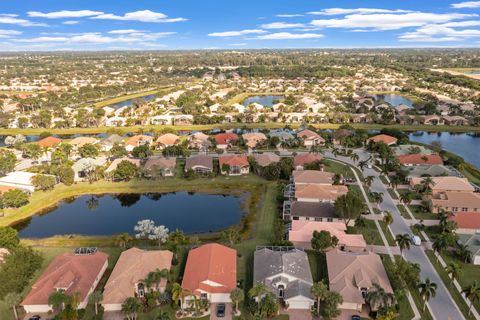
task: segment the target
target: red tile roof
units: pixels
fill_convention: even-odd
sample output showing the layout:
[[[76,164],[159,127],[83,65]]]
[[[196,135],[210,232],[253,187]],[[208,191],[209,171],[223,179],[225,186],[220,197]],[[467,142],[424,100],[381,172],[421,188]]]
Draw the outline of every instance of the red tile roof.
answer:
[[[458,228],[463,229],[480,229],[480,213],[478,212],[459,212],[461,213],[457,213],[449,218],[449,220],[454,221],[457,223]]]
[[[401,155],[397,156],[397,158],[401,164],[405,164],[420,165],[424,164],[437,165],[443,165],[443,161],[441,157],[439,155],[433,154],[428,155],[426,154],[404,154],[406,155]]]
[[[232,167],[233,166],[237,166],[241,167],[245,166],[249,166],[249,163],[246,155],[226,155],[224,156],[220,156],[219,158],[219,162],[220,168],[225,164],[226,164]]]
[[[397,143],[398,139],[394,137],[388,135],[382,134],[368,138],[369,141],[378,142],[382,142],[386,144],[387,145],[389,145]]]
[[[238,140],[238,135],[233,133],[220,133],[216,135],[215,136],[215,140],[217,145],[227,144],[234,141]]]
[[[211,243],[193,249],[189,252],[186,265],[182,283],[182,288],[186,289],[197,294],[202,292],[217,293],[229,293],[236,288],[236,259],[237,255],[235,250],[219,244]]]
[[[48,136],[50,137],[47,137],[38,141],[37,144],[38,144],[42,147],[53,148],[55,147],[62,142],[62,140],[53,136]]]
[[[96,252],[95,254],[85,255],[76,255],[72,253],[65,253],[55,258],[49,265],[40,277],[33,285],[31,290],[22,303],[22,305],[48,305],[48,297],[58,288],[65,288],[66,293],[70,295],[77,292],[80,294],[80,301],[84,301],[99,275],[102,271],[104,266],[108,259],[108,255],[102,252]]]
[[[302,166],[313,162],[322,160],[323,158],[321,155],[317,154],[308,153],[304,153],[302,154],[297,154],[294,158],[294,166]]]

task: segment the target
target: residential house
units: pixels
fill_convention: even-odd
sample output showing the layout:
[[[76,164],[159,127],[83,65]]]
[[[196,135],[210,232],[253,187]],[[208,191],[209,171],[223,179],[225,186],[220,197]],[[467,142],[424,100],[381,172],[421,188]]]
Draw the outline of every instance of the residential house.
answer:
[[[469,121],[465,118],[461,116],[456,115],[454,116],[444,116],[442,117],[445,125],[458,126],[467,126],[470,124]]]
[[[470,262],[475,265],[480,265],[480,234],[474,233],[476,234],[458,234],[458,242],[463,245],[467,246],[468,249],[470,253]]]
[[[201,132],[195,132],[188,136],[189,146],[191,149],[205,150],[210,146],[209,136]]]
[[[270,153],[266,152],[268,153],[257,153],[253,154],[253,158],[254,158],[258,166],[262,167],[263,168],[275,163],[277,163],[280,161],[280,157],[274,153]]]
[[[122,144],[124,140],[123,137],[120,136],[116,134],[113,134],[108,137],[104,139],[99,142],[100,149],[105,152],[106,152],[110,151],[115,144]]]
[[[381,142],[389,146],[394,145],[397,143],[398,139],[394,137],[384,134],[378,134],[380,135],[376,135],[367,139],[368,142],[372,142],[376,143]]]
[[[197,155],[195,156],[190,156],[190,157],[186,159],[185,168],[185,172],[189,170],[192,170],[197,174],[201,176],[206,176],[213,172],[213,159],[211,156],[207,155]]]
[[[319,154],[309,153],[300,153],[294,156],[294,170],[295,170],[299,171],[304,170],[305,165],[306,165],[319,161],[320,161],[324,158]]]
[[[106,157],[99,157],[95,158],[81,158],[71,166],[74,172],[74,181],[78,182],[79,181],[84,181],[88,179],[89,173],[95,171],[97,167],[101,167],[105,165],[107,161]]]
[[[237,286],[237,275],[236,271],[237,261],[237,254],[236,250],[216,243],[211,243],[200,246],[189,251],[181,285],[183,289],[202,299],[206,299],[212,303],[231,303],[230,294]],[[191,300],[192,296],[188,296],[185,301]]]
[[[246,155],[223,155],[219,157],[219,165],[221,174],[226,175],[232,176],[245,175],[249,173],[250,166]]]
[[[155,291],[164,292],[167,284],[167,278],[160,279],[159,283],[149,286],[144,282],[150,272],[166,270],[170,270],[172,263],[173,252],[166,250],[144,250],[134,247],[122,252],[104,288],[103,295],[102,305],[105,311],[120,311],[123,303],[127,298],[132,297],[142,298],[150,291]]]
[[[343,297],[343,303],[339,305],[340,309],[354,310],[358,312],[362,312],[369,291],[375,290],[374,284],[378,285],[385,290],[386,293],[393,294],[393,290],[389,281],[388,276],[382,263],[380,256],[372,252],[348,252],[335,249],[326,253],[327,266],[330,290],[337,292]],[[377,310],[379,305],[370,306],[372,310]]]
[[[475,189],[466,178],[463,178],[451,176],[446,176],[444,177],[433,177],[431,178],[433,185],[430,187],[434,196],[439,193],[448,192],[474,192]],[[421,185],[425,178],[426,177],[413,177],[409,179],[409,184],[411,189],[414,190],[416,186]]]
[[[401,164],[405,166],[428,165],[443,165],[443,162],[442,157],[436,154],[403,154],[405,155],[400,155],[396,156],[397,159],[400,163]]]
[[[175,175],[176,163],[176,157],[163,157],[152,157],[148,158],[144,166],[144,172],[145,176],[150,178],[165,177],[172,177]]]
[[[91,144],[93,145],[99,142],[100,141],[95,138],[91,137],[87,137],[81,136],[82,137],[77,137],[68,142],[72,147],[73,151],[79,151],[77,150],[87,144]]]
[[[130,137],[125,143],[125,149],[129,152],[133,151],[134,148],[137,147],[144,145],[151,145],[153,141],[153,137],[152,136],[144,135],[137,135]]]
[[[459,234],[471,234],[480,233],[480,214],[477,212],[458,212],[448,218],[450,220],[455,222],[457,226],[455,232]]]
[[[170,133],[166,133],[158,137],[156,141],[157,146],[159,149],[163,149],[167,147],[173,146],[179,143],[180,139],[180,137],[174,134]]]
[[[362,234],[346,234],[347,228],[343,221],[339,222],[307,221],[309,220],[292,220],[290,229],[288,235],[288,240],[292,242],[296,247],[300,247],[306,249],[311,249],[311,239],[312,241],[314,231],[326,231],[339,240],[338,245],[339,249],[345,251],[354,251],[356,252],[365,250],[367,246]]]
[[[297,133],[297,137],[302,138],[304,143],[304,146],[308,148],[319,145],[323,145],[325,143],[325,139],[323,138],[315,132],[312,131],[307,129],[305,129],[298,132]]]
[[[480,212],[480,193],[468,192],[457,192],[448,191],[435,194],[432,198],[429,199],[429,207],[432,212],[437,213],[441,209],[442,209],[448,212],[453,212],[454,214],[458,212]]]
[[[231,144],[236,142],[238,140],[238,136],[234,133],[220,133],[216,135],[215,136],[216,147],[219,149],[227,149]]]
[[[21,303],[27,313],[46,313],[52,311],[52,308],[48,301],[49,296],[56,291],[64,291],[67,295],[79,294],[79,303],[78,308],[83,310],[87,305],[89,296],[93,292],[108,266],[108,254],[96,251],[93,253],[82,254],[66,253],[56,257],[33,285],[31,290]]]
[[[242,135],[243,138],[247,147],[251,149],[253,149],[260,143],[268,139],[267,138],[264,133],[258,132],[252,132],[250,133],[246,133]]]
[[[444,123],[444,121],[442,117],[435,115],[428,115],[424,116],[421,116],[420,120],[421,124],[432,125],[443,125]]]
[[[22,190],[31,193],[35,191],[35,187],[30,180],[38,174],[29,172],[21,171],[15,171],[9,173],[5,176],[0,178],[0,186],[6,187],[10,187]]]
[[[37,140],[37,144],[41,146],[43,148],[52,149],[57,147],[62,141],[62,140],[56,137],[52,136],[48,136],[48,137],[42,139],[38,141]]]
[[[343,185],[322,185],[314,183],[304,184],[295,185],[295,199],[300,202],[327,202],[334,203],[337,198],[348,193],[348,187]]]
[[[285,142],[289,141],[294,140],[294,136],[290,133],[286,131],[282,130],[275,130],[277,131],[272,131],[268,134],[271,138],[276,137],[281,141],[279,142]]]
[[[310,291],[313,284],[313,281],[307,254],[302,250],[290,247],[259,247],[254,254],[254,273],[253,278],[254,284],[259,283],[265,285],[266,289],[282,300],[289,309],[295,309],[310,310],[314,304],[314,300],[311,295]],[[255,301],[261,299],[261,297],[255,297]]]
[[[128,161],[134,164],[138,167],[140,167],[141,161],[140,159],[135,159],[124,157],[122,158],[117,158],[112,161],[105,171],[106,176],[113,174],[113,173],[117,168],[119,164],[123,161]]]
[[[127,118],[125,117],[118,116],[115,116],[105,119],[105,126],[108,127],[120,127],[125,125],[127,121]]]
[[[327,185],[331,185],[333,182],[334,173],[322,171],[314,170],[294,170],[292,173],[292,179],[295,186],[299,185],[312,184]]]
[[[308,221],[329,222],[344,222],[344,220],[338,217],[336,213],[334,205],[332,203],[320,202],[304,202],[294,201],[287,203],[289,207],[285,207],[285,202],[284,205],[283,220],[304,220]],[[354,221],[351,221],[349,225],[354,225]]]

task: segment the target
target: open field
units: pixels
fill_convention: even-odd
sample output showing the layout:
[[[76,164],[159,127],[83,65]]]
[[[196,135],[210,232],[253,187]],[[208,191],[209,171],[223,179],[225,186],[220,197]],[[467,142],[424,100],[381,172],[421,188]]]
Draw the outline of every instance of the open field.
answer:
[[[47,129],[43,128],[32,128],[22,129],[16,128],[12,129],[0,128],[0,135],[14,135],[18,134],[27,135],[38,135],[43,132],[49,132],[53,134],[69,135],[70,134],[93,134],[108,133],[112,132],[119,133],[149,132],[166,130],[177,131],[197,131],[217,129],[233,129],[237,128],[256,129],[274,129],[283,128],[287,125],[283,123],[223,123],[221,124],[197,125],[180,125],[176,126],[170,125],[153,125],[122,127],[103,127],[58,129],[52,128]],[[395,124],[391,125],[359,123],[355,123],[350,125],[356,129],[375,130],[380,130],[384,128],[397,129],[408,132],[420,131],[435,132],[480,132],[480,127],[471,126],[421,125],[405,125]],[[312,124],[312,126],[318,129],[338,129],[342,124],[323,123],[321,124]],[[302,123],[289,123],[288,126],[295,129],[300,127]]]
[[[480,69],[478,68],[445,68],[443,69],[431,69],[431,71],[441,72],[442,73],[446,73],[457,76],[463,76],[479,80],[480,78],[480,74],[469,74],[466,72],[473,71],[479,71]]]
[[[110,105],[114,104],[127,100],[138,98],[145,96],[156,94],[164,94],[168,93],[168,92],[178,88],[179,87],[171,86],[168,86],[158,89],[138,92],[126,95],[124,95],[108,99],[102,100],[93,104],[94,106],[99,108]]]

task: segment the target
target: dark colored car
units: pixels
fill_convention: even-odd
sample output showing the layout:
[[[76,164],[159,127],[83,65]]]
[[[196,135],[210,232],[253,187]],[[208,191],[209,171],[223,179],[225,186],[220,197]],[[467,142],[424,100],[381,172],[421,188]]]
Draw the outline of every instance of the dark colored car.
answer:
[[[226,307],[225,304],[221,303],[223,304],[218,304],[216,310],[216,316],[219,317],[225,317],[225,311]]]
[[[351,320],[361,320],[361,317],[358,315],[352,315],[351,318]]]
[[[41,316],[37,315],[35,315],[31,317],[30,316],[29,320],[41,320]]]

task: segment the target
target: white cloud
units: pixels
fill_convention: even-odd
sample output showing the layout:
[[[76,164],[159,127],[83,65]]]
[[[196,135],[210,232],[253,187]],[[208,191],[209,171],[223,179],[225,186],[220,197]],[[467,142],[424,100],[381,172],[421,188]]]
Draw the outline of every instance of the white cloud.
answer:
[[[121,30],[114,30],[107,32],[110,34],[123,34],[140,33],[144,31],[133,29],[123,29]]]
[[[8,38],[14,36],[16,36],[22,34],[22,32],[15,30],[10,30],[0,29],[0,38]]]
[[[272,22],[274,23],[265,24],[261,25],[262,28],[267,29],[280,29],[293,28],[297,28],[304,27],[304,24],[298,23],[294,23],[276,22]]]
[[[62,22],[62,24],[67,25],[74,25],[79,23],[79,21],[69,20],[67,21]]]
[[[74,18],[78,18],[94,16],[99,15],[105,13],[103,12],[87,10],[80,10],[74,11],[64,10],[60,10],[62,11],[58,11],[46,13],[35,11],[31,11],[27,12],[28,16],[33,17],[37,17],[51,19]]]
[[[408,10],[403,10],[399,9],[395,10],[384,9],[370,8],[355,8],[351,9],[337,8],[327,8],[329,9],[324,9],[319,11],[309,12],[308,13],[308,14],[317,15],[336,15],[357,14],[361,14],[384,13],[407,13],[412,12],[414,11]]]
[[[277,14],[276,17],[287,18],[300,17],[304,15],[300,14]]]
[[[311,24],[318,27],[335,28],[360,29],[393,30],[409,27],[419,27],[431,23],[445,23],[454,20],[477,16],[476,14],[441,13],[434,13],[412,12],[413,13],[397,14],[357,14],[347,15],[340,19],[333,19],[313,20]]]
[[[248,44],[246,43],[233,43],[229,45],[233,46],[245,46]]]
[[[142,10],[140,11],[130,12],[123,15],[124,16],[120,16],[113,14],[102,14],[89,18],[92,19],[117,20],[126,21],[131,21],[148,22],[159,23],[176,22],[185,21],[188,19],[182,18],[168,18],[165,14],[158,12],[154,12],[150,10]]]
[[[412,32],[408,32],[403,34],[399,36],[400,41],[417,42],[430,42],[453,41],[460,41],[471,38],[480,38],[480,29],[468,29],[458,30],[451,27],[456,26],[455,23],[447,23],[445,24],[434,24],[423,26]]]
[[[452,7],[455,8],[480,8],[480,1],[468,1],[466,2],[455,3],[450,6]]]
[[[27,27],[44,27],[49,26],[43,23],[38,23],[34,22],[24,19],[18,18],[18,15],[14,14],[0,14],[0,24],[10,24],[22,26]]]
[[[258,29],[245,29],[247,30],[234,31],[216,32],[208,34],[208,36],[215,37],[228,37],[241,36],[251,34],[259,34],[266,33],[266,31]]]
[[[256,37],[256,39],[265,40],[285,40],[304,39],[312,39],[325,37],[321,34],[311,33],[306,33],[296,34],[285,32],[281,32],[279,33],[274,33],[260,36]]]

